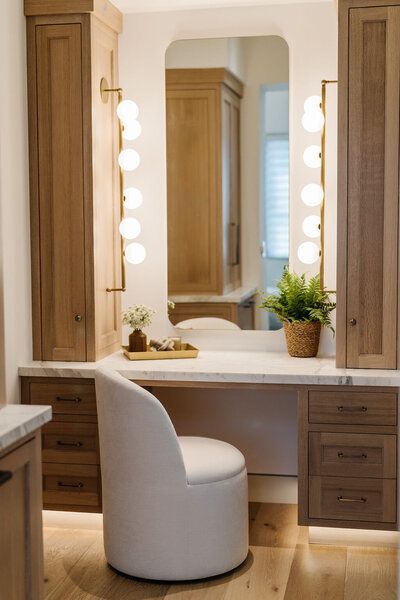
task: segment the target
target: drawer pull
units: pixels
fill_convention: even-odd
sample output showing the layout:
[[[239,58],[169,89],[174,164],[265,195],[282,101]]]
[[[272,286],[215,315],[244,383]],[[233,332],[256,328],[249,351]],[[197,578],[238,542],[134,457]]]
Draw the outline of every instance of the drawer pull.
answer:
[[[78,448],[83,446],[83,443],[79,441],[77,442],[69,442],[58,440],[57,443],[58,446],[71,447],[78,447]]]
[[[83,488],[84,484],[82,482],[72,483],[65,483],[61,481],[58,481],[57,485],[60,487],[79,488],[79,489]]]
[[[367,501],[367,499],[362,497],[356,498],[348,497],[338,496],[337,499],[339,502],[346,503],[366,503]]]
[[[358,455],[347,455],[340,451],[337,454],[338,458],[341,459],[345,458],[348,459],[367,459],[367,454],[363,453]]]
[[[339,412],[367,412],[368,408],[365,406],[337,406],[338,413]]]
[[[11,479],[13,475],[11,471],[0,471],[0,486],[1,486]]]
[[[74,396],[69,397],[65,396],[57,396],[56,399],[57,401],[64,402],[73,402],[78,403],[82,401],[82,400],[80,397]]]

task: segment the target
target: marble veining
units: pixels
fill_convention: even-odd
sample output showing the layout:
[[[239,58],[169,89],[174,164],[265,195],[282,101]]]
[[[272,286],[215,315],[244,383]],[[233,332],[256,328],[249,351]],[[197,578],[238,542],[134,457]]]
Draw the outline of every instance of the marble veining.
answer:
[[[50,406],[25,405],[6,405],[0,408],[0,452],[13,444],[19,441],[51,420],[52,414],[52,410]]]
[[[293,358],[282,352],[248,351],[215,351],[201,350],[197,359],[166,360],[154,361],[130,361],[120,352],[115,353],[104,359],[95,363],[51,362],[32,362],[19,367],[19,376],[69,377],[84,378],[93,378],[96,368],[102,366],[115,369],[128,378],[135,380],[174,381],[190,381],[248,383],[320,385],[400,386],[400,370],[381,370],[341,369],[335,368],[335,358]]]

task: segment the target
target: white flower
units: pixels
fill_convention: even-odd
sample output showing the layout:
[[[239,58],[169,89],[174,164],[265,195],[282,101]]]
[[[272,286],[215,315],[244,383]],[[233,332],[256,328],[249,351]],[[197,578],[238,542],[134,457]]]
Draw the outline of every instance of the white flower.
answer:
[[[129,307],[122,315],[123,319],[122,321],[124,325],[128,325],[134,330],[140,330],[151,325],[153,315],[156,314],[154,310],[145,306],[141,304],[136,304]]]

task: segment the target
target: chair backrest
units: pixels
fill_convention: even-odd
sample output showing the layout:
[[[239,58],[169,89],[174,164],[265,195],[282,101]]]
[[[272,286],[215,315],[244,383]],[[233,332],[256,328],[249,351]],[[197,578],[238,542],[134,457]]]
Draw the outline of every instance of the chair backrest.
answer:
[[[235,323],[225,319],[214,317],[199,317],[185,320],[178,323],[175,326],[180,329],[203,330],[240,330],[240,327]]]
[[[101,466],[102,470],[103,492],[107,493],[106,489],[112,489],[113,496],[123,495],[132,489],[139,490],[144,487],[147,493],[160,487],[186,485],[186,473],[181,450],[175,430],[166,411],[160,402],[149,392],[114,371],[100,367],[95,374],[96,395],[97,403]]]

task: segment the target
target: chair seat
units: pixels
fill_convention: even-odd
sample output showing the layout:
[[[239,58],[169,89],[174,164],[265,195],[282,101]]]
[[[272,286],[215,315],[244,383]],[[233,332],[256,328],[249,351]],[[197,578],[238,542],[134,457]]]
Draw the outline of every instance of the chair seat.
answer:
[[[188,484],[193,485],[211,483],[231,478],[242,472],[245,467],[245,460],[241,452],[233,446],[225,442],[209,438],[199,437],[183,436],[178,438],[182,453],[187,476],[187,480]]]

